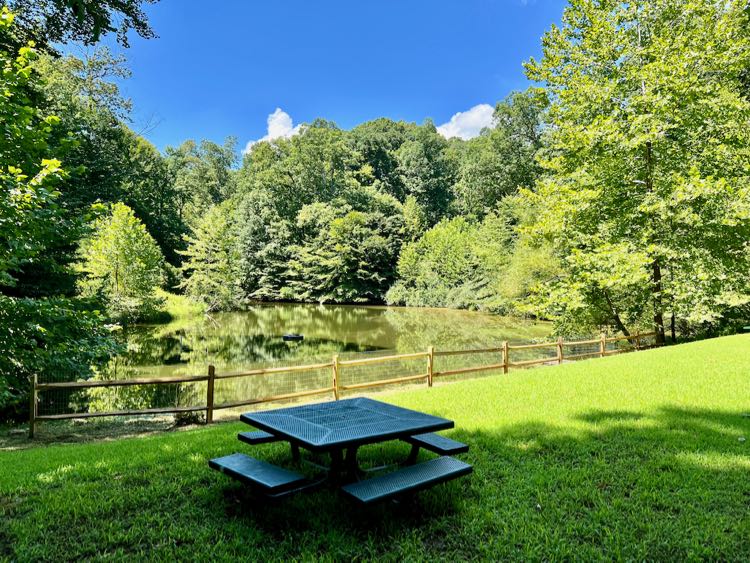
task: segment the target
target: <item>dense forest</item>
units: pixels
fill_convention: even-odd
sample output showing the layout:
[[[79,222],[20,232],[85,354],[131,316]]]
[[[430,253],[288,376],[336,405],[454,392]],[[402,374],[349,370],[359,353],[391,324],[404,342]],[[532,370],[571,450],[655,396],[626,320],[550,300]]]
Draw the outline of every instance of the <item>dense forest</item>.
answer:
[[[32,373],[85,373],[118,350],[111,333],[120,324],[167,317],[175,299],[191,300],[207,311],[240,309],[260,300],[471,308],[551,319],[561,335],[610,328],[625,334],[645,326],[671,338],[730,330],[748,318],[750,267],[750,100],[750,27],[744,3],[701,0],[603,1],[571,0],[561,23],[544,35],[542,59],[527,62],[526,75],[537,85],[497,102],[492,126],[473,139],[444,138],[430,120],[417,124],[380,118],[345,131],[323,118],[304,125],[292,137],[256,142],[241,154],[233,137],[222,142],[189,140],[161,152],[133,129],[131,104],[117,86],[130,75],[125,60],[96,45],[103,34],[114,33],[125,46],[128,31],[154,37],[138,0],[89,3],[70,0],[14,0],[0,15],[0,131],[0,409],[11,416],[22,403]],[[90,47],[83,58],[62,54],[55,46],[75,41]]]

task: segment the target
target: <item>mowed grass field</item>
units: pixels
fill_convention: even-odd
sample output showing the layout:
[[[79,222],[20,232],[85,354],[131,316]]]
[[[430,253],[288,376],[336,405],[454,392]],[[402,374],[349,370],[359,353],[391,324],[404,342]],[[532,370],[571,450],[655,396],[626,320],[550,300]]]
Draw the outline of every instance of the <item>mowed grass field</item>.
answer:
[[[448,434],[472,446],[464,458],[475,466],[474,475],[420,494],[411,502],[358,509],[333,490],[324,490],[270,505],[257,502],[242,486],[207,468],[208,458],[250,449],[234,437],[245,425],[234,423],[115,441],[39,447],[0,453],[0,559],[24,561],[110,558],[124,560],[258,560],[315,559],[338,560],[573,559],[750,560],[750,336],[742,335],[438,386],[430,389],[378,396],[387,401],[454,419],[457,427]],[[406,456],[408,446],[395,444],[365,448],[361,456],[374,462]],[[257,446],[251,454],[278,464],[289,463],[288,450],[280,444]]]

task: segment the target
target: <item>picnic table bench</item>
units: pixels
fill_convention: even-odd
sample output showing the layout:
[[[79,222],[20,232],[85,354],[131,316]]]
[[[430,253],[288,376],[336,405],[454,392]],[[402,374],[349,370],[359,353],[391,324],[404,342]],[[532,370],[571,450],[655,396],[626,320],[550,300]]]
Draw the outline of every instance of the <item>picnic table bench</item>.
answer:
[[[266,496],[275,498],[314,488],[326,482],[340,488],[346,495],[362,503],[367,504],[415,492],[470,473],[471,465],[449,456],[468,451],[467,445],[433,433],[455,426],[451,420],[365,398],[351,399],[243,414],[241,420],[259,430],[238,433],[238,439],[251,445],[282,441],[290,443],[293,460],[300,461],[300,449],[330,455],[330,466],[324,467],[324,478],[308,481],[302,474],[238,453],[210,460],[209,466],[252,487]],[[357,453],[361,446],[391,440],[401,440],[413,446],[401,469],[369,479],[362,479],[367,472],[359,468]],[[421,463],[416,463],[420,447],[443,456]]]

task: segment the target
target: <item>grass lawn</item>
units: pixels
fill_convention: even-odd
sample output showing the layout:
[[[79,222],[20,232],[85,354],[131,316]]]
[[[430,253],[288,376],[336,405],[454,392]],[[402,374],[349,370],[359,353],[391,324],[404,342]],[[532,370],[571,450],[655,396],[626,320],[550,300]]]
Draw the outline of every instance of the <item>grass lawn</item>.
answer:
[[[207,468],[207,458],[250,449],[237,441],[234,434],[245,426],[237,423],[107,442],[49,446],[0,453],[0,559],[20,560],[97,558],[134,559],[464,559],[750,559],[750,336],[735,336],[656,350],[525,371],[385,396],[384,400],[454,419],[457,427],[449,435],[472,446],[465,459],[475,466],[474,475],[420,494],[413,502],[359,509],[329,489],[268,506],[256,502],[240,485]],[[407,454],[407,445],[365,447],[362,458],[380,461]],[[254,455],[281,464],[288,459],[288,450],[278,443],[256,447]]]

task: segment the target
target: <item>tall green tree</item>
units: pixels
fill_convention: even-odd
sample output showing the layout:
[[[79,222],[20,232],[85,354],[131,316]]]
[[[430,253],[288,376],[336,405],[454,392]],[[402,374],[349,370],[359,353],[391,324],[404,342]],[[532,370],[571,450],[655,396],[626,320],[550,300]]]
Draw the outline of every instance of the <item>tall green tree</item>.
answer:
[[[237,225],[234,219],[232,202],[227,201],[211,208],[198,223],[192,235],[186,236],[187,249],[181,253],[185,258],[181,268],[185,278],[182,285],[187,295],[205,304],[208,311],[236,309],[241,303],[242,295],[240,286],[241,278],[239,270],[240,265],[239,244],[237,233]]]
[[[245,159],[239,177],[240,190],[244,193],[251,191],[263,191],[269,194],[279,215],[292,223],[296,220],[296,215],[303,206],[318,202],[328,202],[357,187],[360,163],[358,155],[350,145],[347,133],[329,121],[318,119],[300,128],[300,133],[289,139],[278,139],[271,142],[257,143]]]
[[[479,241],[477,224],[461,216],[449,220],[445,219],[427,231],[417,240],[405,245],[398,259],[398,280],[388,292],[386,299],[389,304],[413,306],[466,308],[479,305],[485,296],[483,290],[488,281],[482,274],[482,263],[477,251]],[[486,245],[490,241],[484,240],[481,244]]]
[[[611,323],[624,332],[644,323],[652,325],[663,342],[666,317],[697,324],[716,322],[728,308],[748,302],[750,273],[747,244],[750,233],[750,150],[750,107],[742,79],[750,62],[750,46],[745,2],[698,0],[641,0],[625,3],[614,0],[573,0],[565,11],[561,27],[554,26],[543,38],[543,58],[526,64],[529,77],[545,84],[551,99],[549,144],[543,163],[548,177],[539,183],[532,197],[538,205],[539,217],[528,229],[548,237],[565,266],[565,274],[539,294],[548,312],[557,314],[562,325]]]
[[[163,274],[163,257],[158,246],[143,224],[129,207],[121,203],[112,205],[110,212],[96,221],[91,235],[80,243],[81,267],[85,276],[81,283],[84,294],[103,298],[110,315],[118,319],[139,320],[153,314],[160,303],[155,291],[161,286]]]
[[[60,193],[59,202],[75,216],[85,216],[94,202],[110,203],[123,202],[132,208],[158,242],[167,259],[175,265],[178,261],[177,249],[182,248],[182,236],[186,228],[180,219],[175,184],[165,160],[154,146],[128,128],[131,104],[121,93],[118,83],[131,76],[122,57],[116,57],[103,47],[78,58],[69,55],[58,59],[44,54],[34,64],[34,70],[45,77],[42,92],[45,108],[61,118],[60,131],[75,136],[76,145],[66,152],[67,180],[58,186]],[[47,293],[53,293],[63,287],[73,287],[75,282],[52,272],[53,267],[40,263],[27,272],[22,281],[27,285],[48,286]],[[75,232],[66,237],[59,232],[55,247],[47,251],[55,261],[74,259],[76,245],[81,233]],[[51,143],[59,143],[53,135]]]
[[[396,122],[386,118],[381,118],[356,126],[350,133],[351,144],[360,157],[363,163],[371,166],[374,179],[378,181],[381,190],[395,197],[403,203],[407,196],[406,189],[400,172],[397,152],[404,142],[408,140],[410,133],[417,129],[414,125],[401,122]]]
[[[207,210],[213,206],[227,200],[235,193],[236,187],[235,175],[233,169],[237,160],[235,137],[228,137],[222,145],[206,140],[197,143],[192,140],[186,141],[176,148],[166,147],[166,157],[169,171],[172,176],[172,182],[176,200],[179,221],[195,226]]]
[[[57,236],[77,227],[59,200],[58,186],[67,178],[61,159],[74,142],[66,136],[63,142],[51,143],[61,119],[44,111],[41,78],[32,68],[36,53],[29,45],[14,53],[0,46],[0,149],[0,419],[20,417],[28,402],[29,378],[36,374],[45,380],[56,375],[79,377],[90,373],[91,365],[106,358],[115,349],[101,318],[86,302],[54,296],[41,299],[18,285],[18,275],[39,260]],[[14,17],[5,7],[0,12],[0,45],[6,45]],[[64,263],[57,266],[62,269],[68,267]]]
[[[403,238],[404,225],[397,200],[384,194],[380,202],[375,201],[377,195],[368,200],[366,196],[356,202],[359,209],[344,201],[311,204],[303,208],[298,215],[297,227],[302,233],[302,242],[294,246],[287,274],[289,280],[287,296],[301,301],[335,302],[383,302],[388,289],[395,279],[396,270],[395,266]],[[384,211],[389,202],[392,207],[389,213]]]
[[[182,238],[188,229],[179,215],[177,190],[166,160],[150,142],[126,129],[124,134],[127,145],[126,157],[128,164],[127,173],[122,181],[123,201],[131,207],[157,242],[166,259],[173,265],[179,264],[180,258],[178,253],[185,245]]]
[[[291,247],[294,243],[293,236],[293,226],[291,222],[281,217],[274,204],[274,197],[263,189],[249,192],[242,197],[238,205],[236,216],[238,241],[240,256],[240,282],[244,295],[250,299],[265,300],[280,300],[287,281],[287,272],[291,255]]]
[[[59,193],[56,188],[65,176],[61,161],[51,154],[49,140],[60,119],[54,115],[46,115],[35,105],[38,101],[37,82],[32,65],[36,55],[32,47],[23,47],[16,56],[6,51],[0,51],[0,87],[4,93],[0,100],[0,182],[2,186],[0,198],[0,283],[6,286],[15,284],[16,280],[14,273],[37,257],[54,234],[55,224],[62,220],[62,213],[57,204]],[[5,7],[0,13],[0,33],[7,33],[13,23],[13,16]]]
[[[457,178],[453,188],[456,195],[455,206],[460,213],[482,217],[494,210],[503,197],[514,193],[520,188],[532,188],[541,174],[541,169],[536,160],[537,152],[541,149],[544,123],[544,113],[547,101],[543,90],[538,88],[512,94],[497,104],[494,114],[494,126],[483,131],[480,136],[458,145],[458,163]]]
[[[447,214],[453,198],[452,191],[456,173],[456,162],[449,154],[447,141],[438,133],[433,123],[429,121],[418,127],[410,138],[401,145],[397,152],[400,175],[407,195],[412,195],[424,211],[428,225],[432,226]]]

